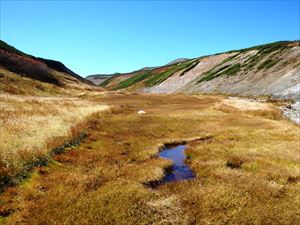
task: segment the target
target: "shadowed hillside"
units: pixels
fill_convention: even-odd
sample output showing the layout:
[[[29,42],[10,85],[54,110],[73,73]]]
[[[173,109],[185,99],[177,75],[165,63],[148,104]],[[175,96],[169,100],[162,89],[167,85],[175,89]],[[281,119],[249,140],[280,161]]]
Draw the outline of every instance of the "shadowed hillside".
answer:
[[[69,69],[63,64],[57,61],[35,57],[22,52],[15,48],[0,40],[0,79],[1,83],[0,88],[0,92],[4,93],[21,94],[41,94],[41,92],[49,93],[51,92],[60,93],[73,88],[78,89],[93,89],[93,83],[81,77]]]
[[[83,132],[86,126],[89,117],[93,114],[107,109],[108,107],[103,104],[88,99],[89,96],[97,95],[101,95],[103,90],[70,70],[60,62],[31,56],[18,50],[2,41],[0,41],[0,100],[1,104],[0,111],[0,193],[8,186],[15,185],[23,181],[23,179],[30,175],[30,171],[36,166],[49,162],[51,151],[59,146],[69,143],[78,143],[80,139],[84,136]],[[2,210],[0,202],[0,224],[1,222]]]

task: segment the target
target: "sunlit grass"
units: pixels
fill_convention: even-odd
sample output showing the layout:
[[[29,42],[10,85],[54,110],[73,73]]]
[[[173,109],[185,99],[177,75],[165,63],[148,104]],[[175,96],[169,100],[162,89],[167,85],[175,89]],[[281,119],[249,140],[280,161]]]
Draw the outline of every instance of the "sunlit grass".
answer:
[[[212,96],[160,95],[148,95],[114,93],[93,99],[113,106],[109,113],[95,115],[89,126],[87,140],[79,146],[63,154],[54,156],[55,161],[48,167],[42,167],[36,170],[36,174],[21,187],[8,189],[1,197],[0,212],[9,214],[5,219],[6,224],[22,223],[27,224],[297,224],[299,220],[299,201],[296,196],[299,192],[300,161],[299,154],[300,128],[279,117],[271,117],[257,111],[277,111],[272,104],[249,105],[243,109],[238,101],[224,101],[224,97]],[[171,162],[156,157],[161,144],[207,136],[210,138],[189,143],[187,149],[188,163],[196,174],[196,180],[166,184],[153,191],[142,184],[159,179],[163,176],[163,169],[169,166]],[[147,112],[143,116],[136,112],[141,109]],[[18,196],[17,200],[12,200],[12,196]]]
[[[0,136],[1,138],[0,155],[1,177],[6,175],[11,176],[21,171],[24,164],[33,161],[37,158],[48,153],[50,149],[55,147],[55,139],[62,144],[64,140],[66,141],[76,133],[71,131],[93,113],[105,110],[107,106],[90,101],[73,98],[17,96],[6,94],[0,94],[1,105],[0,114]]]

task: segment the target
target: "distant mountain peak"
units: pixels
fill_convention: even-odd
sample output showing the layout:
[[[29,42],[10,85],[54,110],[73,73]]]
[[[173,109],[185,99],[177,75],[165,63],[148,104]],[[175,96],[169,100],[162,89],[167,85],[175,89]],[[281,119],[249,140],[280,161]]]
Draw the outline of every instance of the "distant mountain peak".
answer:
[[[177,63],[184,62],[190,60],[187,58],[178,58],[166,64],[167,65],[172,65]]]

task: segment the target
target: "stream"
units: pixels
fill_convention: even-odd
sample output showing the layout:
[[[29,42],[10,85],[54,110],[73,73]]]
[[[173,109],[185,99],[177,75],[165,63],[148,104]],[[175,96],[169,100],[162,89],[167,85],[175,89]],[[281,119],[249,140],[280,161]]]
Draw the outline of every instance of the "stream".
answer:
[[[194,172],[190,169],[188,165],[185,164],[186,157],[185,150],[187,146],[183,144],[179,144],[181,145],[166,145],[163,149],[159,154],[159,158],[160,157],[173,161],[173,165],[167,170],[165,175],[160,182],[160,184],[162,184],[177,181],[186,180],[195,178],[195,176]]]

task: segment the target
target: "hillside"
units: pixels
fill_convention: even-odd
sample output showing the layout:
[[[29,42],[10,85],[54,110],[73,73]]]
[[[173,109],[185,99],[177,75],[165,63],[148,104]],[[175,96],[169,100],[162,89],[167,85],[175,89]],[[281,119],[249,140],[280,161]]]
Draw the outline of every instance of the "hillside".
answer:
[[[218,95],[158,94],[133,93],[129,91],[152,92],[171,92],[197,93],[201,91],[201,86],[223,79],[225,88],[233,77],[241,80],[243,76],[253,79],[251,88],[259,90],[255,85],[274,86],[277,76],[286,80],[278,83],[286,88],[299,84],[299,46],[292,42],[275,44],[188,60],[159,67],[147,67],[127,74],[116,74],[102,83],[107,89],[127,91],[106,91],[80,77],[59,62],[33,57],[3,43],[0,56],[0,201],[0,224],[63,224],[67,225],[80,224],[186,224],[236,224],[299,224],[299,203],[298,199],[300,175],[299,152],[299,137],[300,127],[282,117],[281,110],[286,103],[278,102],[260,102]],[[247,84],[238,82],[225,90],[230,90],[239,86],[244,88]],[[173,158],[161,157],[166,151],[175,153]],[[287,109],[293,110],[293,106],[288,105]],[[186,170],[193,175],[187,177]],[[280,77],[280,71],[286,74]]]
[[[35,57],[22,52],[15,48],[0,40],[0,93],[19,94],[41,95],[69,93],[78,91],[96,89],[92,82],[88,81],[72,71],[60,62],[52,60]]]
[[[89,75],[85,77],[88,80],[92,82],[97,85],[105,86],[112,78],[114,76],[121,75],[125,75],[125,72],[124,74],[117,73],[113,73],[115,74],[101,74]],[[186,58],[179,58],[174,60],[164,65],[167,66],[168,66],[184,62],[190,60]],[[150,67],[144,67],[138,70],[139,72],[153,70],[159,67],[153,67],[148,66]],[[108,81],[104,83],[107,79]],[[135,72],[130,73],[131,74]],[[127,76],[128,74],[128,73],[126,74]]]
[[[190,60],[187,58],[180,58],[173,60],[170,62],[165,65],[167,65],[178,64],[176,63],[184,62]]]
[[[34,166],[48,162],[52,150],[69,142],[79,142],[85,128],[91,115],[107,110],[108,106],[99,102],[93,101],[88,97],[95,95],[102,95],[103,89],[95,85],[72,71],[60,62],[52,60],[35,57],[22,52],[0,40],[0,100],[1,104],[0,111],[0,193],[8,186],[15,185],[21,182],[29,175],[31,170]],[[0,222],[1,224],[2,208],[0,202]]]
[[[192,59],[185,61],[148,70],[142,70],[127,74],[121,74],[106,81],[102,86],[111,90],[120,90],[135,91],[153,93],[218,93],[245,96],[269,96],[279,99],[299,99],[300,79],[300,50],[299,41],[283,41],[237,50]]]
[[[93,75],[89,75],[84,78],[92,82],[97,85],[100,85],[102,83],[106,80],[112,77],[115,74],[97,74]]]

